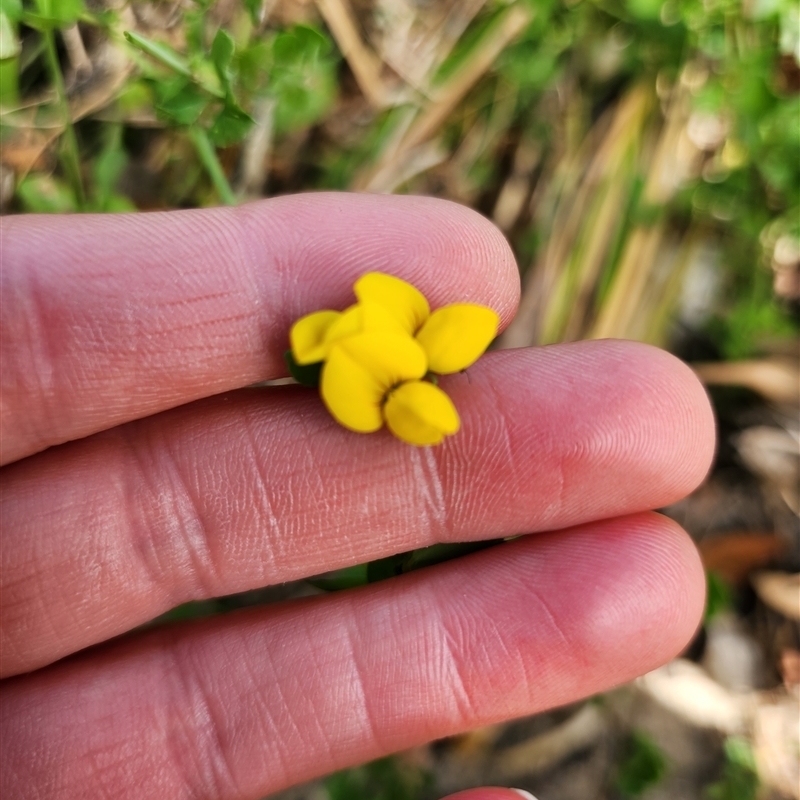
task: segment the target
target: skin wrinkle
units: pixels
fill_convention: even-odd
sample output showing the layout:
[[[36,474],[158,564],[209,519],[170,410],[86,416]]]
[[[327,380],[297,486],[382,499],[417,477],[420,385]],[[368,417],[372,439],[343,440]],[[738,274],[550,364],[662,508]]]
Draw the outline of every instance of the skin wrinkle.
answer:
[[[491,609],[497,598],[514,587],[525,593],[528,586],[522,581],[509,582],[509,573],[505,570],[498,570],[491,565],[485,570],[484,585],[477,591],[450,592],[446,596],[446,602],[438,604],[437,623],[445,632],[450,654],[455,662],[460,680],[464,685],[469,704],[462,708],[461,726],[468,728],[478,719],[485,718],[487,711],[481,703],[492,692],[507,699],[502,712],[505,718],[521,714],[517,692],[527,684],[527,672],[524,668],[517,674],[507,658],[510,651],[516,654],[513,660],[518,665],[524,661],[514,639],[514,625],[509,625],[509,617],[500,617]],[[471,585],[466,574],[459,585]],[[490,596],[485,594],[486,587],[492,587]],[[473,686],[470,692],[466,686]],[[525,679],[520,682],[519,675]]]
[[[476,705],[467,689],[468,683],[462,671],[467,661],[458,657],[463,649],[464,631],[470,629],[470,620],[464,620],[457,616],[453,618],[454,622],[448,625],[444,617],[440,612],[436,621],[436,627],[443,634],[433,640],[441,643],[442,654],[447,664],[445,671],[448,678],[447,688],[451,693],[459,715],[459,724],[468,727],[469,721],[479,717]]]
[[[225,730],[226,726],[215,709],[217,696],[212,687],[206,687],[194,662],[192,652],[184,653],[176,647],[171,654],[174,661],[170,673],[172,679],[170,691],[174,699],[169,701],[177,713],[171,715],[174,721],[186,721],[191,732],[185,738],[189,744],[182,749],[189,757],[184,759],[182,770],[186,787],[197,787],[190,794],[196,797],[234,797],[240,794],[235,767],[230,761],[229,737]],[[172,749],[180,758],[180,750],[173,745]],[[192,712],[187,717],[186,708]]]
[[[314,647],[313,643],[319,640],[321,631],[311,629],[308,617],[301,616],[297,619],[298,627],[302,627],[309,656],[306,663],[311,663],[314,669],[312,680],[321,684],[325,683],[325,676],[327,671],[332,665],[341,660],[337,650],[343,640],[350,647],[350,643],[347,636],[336,636],[334,641],[323,650]],[[314,711],[313,720],[318,736],[315,743],[321,743],[325,748],[329,764],[337,764],[337,759],[334,753],[331,737],[325,727],[322,715],[314,704]],[[349,693],[343,693],[347,695],[339,702],[333,702],[334,706],[343,709],[349,709],[351,705]],[[319,657],[323,652],[331,663],[323,663]],[[338,686],[349,686],[353,681],[340,681]],[[309,725],[304,722],[303,728],[308,731]],[[335,648],[337,652],[336,658],[332,657]],[[336,692],[337,685],[330,687]],[[359,690],[363,692],[363,687],[359,686]]]
[[[496,418],[490,418],[484,414],[481,421],[484,426],[494,422],[493,430],[482,437],[480,446],[485,454],[485,476],[493,474],[491,463],[496,459],[508,465],[507,468],[515,475],[518,471],[518,464],[524,463],[524,459],[520,459],[517,455],[522,446],[513,447],[509,427],[510,422],[513,417],[507,412],[504,401],[504,395],[501,382],[496,383],[490,380],[482,380],[480,387],[493,402],[496,413]],[[465,507],[463,515],[466,520],[473,515],[472,505],[481,503],[477,492],[463,499]],[[495,428],[499,429],[500,436],[491,435]],[[471,420],[464,423],[472,427]],[[486,444],[488,439],[491,443],[487,448]],[[457,504],[453,503],[454,509]]]
[[[160,607],[183,603],[183,587],[186,582],[197,585],[200,574],[191,552],[183,552],[175,546],[174,532],[188,524],[183,520],[163,512],[162,477],[168,480],[168,475],[161,476],[160,469],[167,459],[154,458],[142,444],[146,437],[137,437],[137,426],[119,429],[126,468],[122,471],[124,499],[123,507],[130,521],[126,535],[129,553],[134,556],[149,587],[155,590],[161,601]],[[171,579],[176,574],[181,574],[181,582],[176,588]],[[179,507],[179,501],[173,498],[170,504],[172,508]],[[166,541],[167,547],[162,546],[161,539]],[[183,535],[184,544],[190,541]],[[171,538],[167,535],[171,530],[174,534]]]
[[[101,792],[98,799],[115,800],[117,796],[116,789],[113,785],[113,779],[118,774],[122,758],[119,753],[112,752],[113,759],[111,764],[102,764],[103,755],[109,752],[113,748],[107,747],[93,748],[86,754],[85,759],[89,765],[92,778],[91,783],[93,787],[93,797],[97,797],[97,791]]]
[[[171,487],[171,492],[166,493],[169,506],[166,513],[176,522],[169,527],[178,533],[179,540],[173,534],[170,538],[171,549],[183,555],[174,560],[187,564],[189,574],[181,570],[180,583],[191,586],[193,595],[197,597],[210,597],[223,582],[214,552],[214,535],[201,509],[200,497],[194,490],[188,477],[168,443],[160,456],[155,452],[153,460],[157,459],[162,463],[153,473],[164,478],[163,482]],[[177,582],[170,579],[173,565],[167,564],[163,588],[168,592],[170,586]],[[158,548],[158,541],[153,545]]]
[[[2,608],[4,621],[2,628],[3,646],[0,650],[4,662],[13,657],[13,653],[27,650],[35,652],[43,646],[40,642],[59,642],[69,649],[70,636],[82,626],[78,618],[80,604],[75,603],[76,593],[84,604],[89,602],[98,585],[86,575],[81,579],[80,593],[76,592],[74,581],[53,581],[53,575],[70,576],[86,564],[88,558],[80,556],[84,552],[96,552],[97,548],[93,539],[83,537],[65,552],[58,547],[57,540],[50,537],[25,536],[21,544],[25,549],[22,575],[13,573],[9,583],[9,573],[4,571],[2,588],[3,600]],[[46,518],[69,522],[69,514],[76,504],[70,500],[65,503],[53,502],[53,506],[46,510]],[[21,648],[24,634],[30,627],[24,620],[38,615],[44,621],[45,629],[40,628],[33,637],[28,637],[27,648]],[[103,525],[108,515],[105,508],[93,505],[94,519],[101,523],[100,530],[106,530]],[[8,563],[12,544],[7,536],[2,536],[3,564]],[[8,531],[15,526],[15,515],[2,514]],[[45,475],[49,490],[55,493],[58,480],[53,476]],[[51,563],[54,574],[40,571],[36,564]],[[18,607],[20,614],[7,620],[5,616]],[[107,576],[108,564],[98,575],[101,580]],[[68,625],[63,618],[55,619],[54,614],[65,615],[70,621]],[[18,593],[16,589],[27,585],[28,592]],[[12,642],[11,653],[7,647]]]
[[[475,504],[482,512],[480,517],[476,517],[476,510],[468,506],[454,519],[454,529],[473,529],[482,528],[487,536],[508,535],[528,532],[542,527],[552,503],[542,510],[536,508],[543,498],[562,493],[563,483],[559,461],[563,437],[553,437],[550,426],[535,424],[517,432],[518,444],[512,451],[523,454],[510,465],[502,458],[506,451],[498,449],[496,428],[508,424],[519,416],[520,411],[514,391],[510,391],[506,381],[495,377],[494,370],[473,378],[472,383],[465,387],[463,382],[447,387],[458,401],[462,392],[469,393],[482,391],[481,402],[466,408],[463,425],[466,430],[480,430],[480,436],[473,437],[463,443],[462,450],[468,453],[467,462],[469,471],[480,470],[481,483],[493,487],[492,492],[474,492]],[[525,517],[525,524],[513,529],[498,530],[492,517],[501,518],[518,509]],[[487,499],[492,493],[503,509],[493,515],[487,505]],[[537,503],[530,503],[530,485],[533,480],[537,486]],[[497,490],[498,478],[501,474],[507,484],[502,493]],[[545,468],[539,468],[539,462],[544,462]],[[454,508],[460,507],[454,501]]]
[[[390,753],[392,748],[386,746],[382,741],[377,715],[373,711],[368,700],[367,683],[367,676],[371,674],[370,670],[362,663],[359,652],[364,646],[357,646],[356,641],[360,645],[363,638],[359,629],[357,615],[348,614],[343,625],[343,638],[347,646],[347,656],[352,666],[353,682],[358,688],[360,707],[354,714],[360,719],[368,737],[379,751]],[[353,716],[352,704],[350,707],[349,716]],[[329,749],[333,749],[329,744]]]
[[[535,587],[531,587],[529,590],[537,604],[539,609],[543,611],[545,616],[552,628],[555,632],[560,642],[567,648],[569,647],[569,640],[562,630],[555,615],[541,593],[537,591]]]
[[[429,447],[421,448],[412,447],[409,452],[409,458],[412,480],[412,485],[417,489],[416,494],[421,498],[420,519],[425,521],[428,532],[428,539],[431,543],[448,540],[447,533],[449,529],[441,479],[439,475],[439,467],[434,455]]]
[[[263,647],[258,654],[258,660],[252,660],[262,666],[262,673],[269,674],[272,678],[269,683],[270,689],[274,694],[270,702],[264,694],[263,714],[259,715],[259,721],[264,723],[265,735],[261,740],[269,745],[265,758],[265,770],[274,775],[275,769],[269,761],[268,753],[274,753],[277,758],[281,776],[276,779],[276,783],[288,785],[292,782],[292,741],[291,734],[297,742],[302,742],[302,733],[293,711],[293,705],[287,698],[286,692],[270,647]],[[248,664],[246,668],[249,674],[255,678],[255,674]],[[246,653],[239,663],[246,664],[248,661]],[[255,681],[250,691],[261,685]],[[291,728],[290,732],[285,729],[287,720]]]
[[[46,446],[47,436],[42,423],[46,420],[59,419],[60,407],[54,400],[52,389],[56,382],[53,376],[56,368],[56,362],[43,305],[45,295],[38,290],[39,282],[35,271],[25,272],[21,280],[27,290],[16,291],[13,282],[9,279],[3,281],[4,298],[3,309],[5,310],[9,292],[13,292],[10,315],[2,314],[2,341],[22,341],[23,347],[0,350],[5,365],[2,384],[3,412],[1,419],[8,419],[14,409],[4,377],[10,374],[16,385],[9,391],[12,398],[17,392],[25,396],[40,396],[43,404],[43,415],[39,420],[23,416],[20,422],[28,436],[35,442],[37,447]],[[5,440],[6,436],[0,435],[0,441]],[[11,365],[6,360],[7,356],[11,361]],[[7,328],[10,322],[12,329]]]
[[[262,550],[264,557],[263,580],[268,582],[280,573],[281,564],[286,562],[286,555],[281,545],[286,536],[291,536],[291,530],[283,530],[290,526],[291,510],[286,523],[282,526],[271,497],[273,489],[270,481],[260,463],[260,454],[265,448],[261,446],[253,424],[252,415],[246,411],[243,416],[245,440],[248,451],[242,462],[250,466],[249,472],[256,480],[255,505],[259,528],[269,538],[269,545]],[[271,446],[267,443],[266,450],[268,455],[264,462],[269,463],[269,453]]]

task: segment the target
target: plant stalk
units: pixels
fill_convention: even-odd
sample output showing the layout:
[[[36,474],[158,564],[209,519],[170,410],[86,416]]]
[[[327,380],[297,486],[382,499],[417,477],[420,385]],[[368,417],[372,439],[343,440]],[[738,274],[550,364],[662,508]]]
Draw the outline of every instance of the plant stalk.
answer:
[[[48,27],[42,30],[42,34],[45,44],[46,58],[63,116],[64,129],[60,157],[65,172],[74,192],[78,208],[83,209],[85,205],[85,194],[81,174],[79,150],[75,131],[71,117],[65,85],[57,54],[54,33],[52,29]]]
[[[236,205],[236,197],[225,175],[214,148],[205,130],[193,127],[189,129],[188,134],[197,152],[201,162],[209,175],[213,184],[223,203],[231,206]]]

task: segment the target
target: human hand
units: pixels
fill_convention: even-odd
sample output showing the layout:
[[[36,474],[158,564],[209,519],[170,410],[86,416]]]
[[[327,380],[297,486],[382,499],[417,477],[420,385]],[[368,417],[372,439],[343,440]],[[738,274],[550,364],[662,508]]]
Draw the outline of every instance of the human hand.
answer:
[[[2,222],[2,525],[2,607],[0,614],[3,797],[255,798],[295,783],[422,742],[565,703],[632,679],[674,656],[692,636],[703,608],[703,574],[691,541],[672,521],[646,511],[676,501],[702,481],[714,448],[713,418],[704,392],[688,368],[666,353],[631,342],[599,341],[487,354],[465,374],[442,379],[462,419],[462,431],[435,449],[416,449],[383,432],[359,436],[336,425],[314,391],[296,387],[240,388],[282,374],[289,325],[306,312],[348,304],[353,280],[371,269],[396,274],[419,287],[435,307],[458,300],[490,305],[507,325],[519,296],[512,254],[497,230],[470,210],[432,199],[346,195],[303,195],[229,209],[122,216],[4,218]],[[183,602],[289,581],[437,542],[505,537],[536,532],[479,553],[369,587],[118,636]]]

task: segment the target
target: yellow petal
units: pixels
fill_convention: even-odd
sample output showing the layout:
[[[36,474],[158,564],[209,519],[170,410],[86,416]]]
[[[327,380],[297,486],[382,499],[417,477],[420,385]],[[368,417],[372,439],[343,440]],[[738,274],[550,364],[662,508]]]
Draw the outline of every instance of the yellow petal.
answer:
[[[416,337],[426,352],[430,371],[439,374],[447,374],[459,371],[474,363],[483,353],[496,335],[499,321],[499,317],[492,309],[478,305],[465,303],[446,306],[432,313]]]
[[[445,436],[453,434],[459,429],[460,423],[457,412],[451,400],[441,389],[426,381],[409,381],[392,390],[384,407],[384,414],[388,426],[394,435],[410,444],[421,446],[439,444]]]
[[[338,341],[334,347],[343,349],[348,355],[372,375],[375,380],[383,387],[384,392],[404,381],[421,378],[428,370],[427,362],[423,348],[411,337],[404,333],[398,333],[391,331],[370,331]]]
[[[350,337],[363,332],[376,331],[392,331],[403,334],[407,333],[398,320],[383,306],[370,300],[366,300],[347,308],[328,330],[325,339],[326,344],[330,345],[339,340]]]
[[[399,321],[406,332],[413,335],[417,332],[427,319],[430,313],[429,305],[425,297],[414,286],[394,276],[376,272],[364,274],[354,285],[354,290],[359,302],[374,302],[384,307]]]
[[[355,335],[362,332],[363,326],[363,313],[361,308],[357,305],[352,305],[339,315],[338,319],[333,322],[328,329],[325,335],[324,342],[328,349],[335,342],[344,338]]]
[[[295,361],[301,365],[312,364],[323,360],[327,354],[326,337],[330,329],[342,315],[339,311],[324,310],[306,315],[295,322],[290,331],[290,345]]]
[[[371,432],[382,427],[381,404],[390,388],[404,381],[422,377],[428,369],[423,349],[408,335],[374,330],[341,339],[332,345],[321,375],[321,394],[326,405],[336,420],[346,427],[359,432]]]
[[[322,398],[333,417],[342,425],[354,431],[367,433],[380,429],[383,424],[381,405],[386,390],[374,376],[340,346],[334,345],[331,350],[322,370],[320,388]]]

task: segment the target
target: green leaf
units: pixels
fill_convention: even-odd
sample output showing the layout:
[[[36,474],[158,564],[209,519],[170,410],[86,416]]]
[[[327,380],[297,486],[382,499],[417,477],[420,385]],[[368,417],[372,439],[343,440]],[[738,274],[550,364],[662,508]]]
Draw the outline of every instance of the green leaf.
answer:
[[[107,131],[105,146],[92,165],[92,172],[94,181],[92,203],[93,210],[101,212],[114,212],[135,210],[134,204],[116,191],[117,184],[128,162],[128,156],[122,145],[122,128],[120,124],[108,126]]]
[[[273,64],[268,74],[268,91],[276,100],[275,124],[278,132],[288,132],[313,124],[325,113],[334,100],[338,86],[335,71],[335,59],[331,56],[332,44],[324,34],[313,28],[305,26],[296,26],[276,35],[272,42],[272,54]],[[247,68],[248,82],[252,81],[252,64]]]
[[[472,542],[437,544],[390,556],[370,562],[367,566],[367,582],[373,583],[423,568],[446,562],[456,558],[480,551],[502,543],[503,539],[496,539]]]
[[[795,4],[787,4],[781,15],[780,22],[780,49],[783,54],[793,56],[796,62],[800,62],[800,10]]]
[[[273,65],[273,51],[270,41],[259,39],[236,53],[236,67],[239,84],[243,90],[251,94],[262,93],[269,81]]]
[[[52,176],[40,174],[29,174],[17,187],[16,193],[25,211],[33,213],[70,213],[78,210],[78,204],[74,193],[68,184]]]
[[[310,26],[297,25],[285,31],[280,32],[275,38],[273,46],[276,66],[295,67],[311,60],[315,60],[330,54],[332,47],[330,40],[320,31]]]
[[[262,16],[262,11],[264,3],[264,0],[244,0],[244,6],[250,17],[252,24],[255,26],[260,23]]]
[[[23,9],[21,0],[0,0],[0,13],[6,16],[11,22],[18,22],[22,19]]]
[[[7,60],[17,57],[21,51],[21,46],[19,38],[11,19],[4,13],[0,11],[0,60]],[[5,70],[6,65],[2,66]]]
[[[164,118],[173,124],[180,125],[191,125],[195,123],[208,105],[210,101],[209,96],[193,82],[180,77],[162,84],[156,84],[156,91],[157,95],[156,110]]]
[[[127,41],[145,53],[179,74],[191,78],[192,73],[189,65],[185,58],[168,45],[164,43],[151,40],[133,31],[125,31],[124,35]]]
[[[619,765],[617,774],[616,785],[619,791],[626,797],[637,797],[660,782],[666,774],[667,762],[661,749],[648,735],[641,731],[633,730],[624,745],[623,750],[623,758]]]
[[[707,589],[706,606],[704,616],[704,621],[708,622],[722,612],[728,610],[732,607],[732,594],[730,586],[715,572],[711,571],[707,571],[706,575],[707,579]]]
[[[759,779],[752,750],[748,742],[738,737],[729,737],[724,744],[724,749],[726,761],[722,777],[718,782],[706,788],[706,795],[711,800],[754,800],[758,797]]]
[[[37,0],[36,11],[23,13],[23,20],[32,27],[36,28],[49,27],[64,27],[77,22],[84,12],[85,8],[83,0]]]
[[[253,118],[232,102],[224,106],[215,119],[209,132],[209,136],[215,145],[224,147],[242,141],[254,123]]]
[[[329,800],[412,800],[429,796],[434,784],[433,776],[424,769],[407,761],[402,761],[395,757],[388,757],[357,767],[336,773],[325,779],[324,785]]]
[[[301,385],[315,388],[319,386],[321,373],[323,362],[307,365],[299,365],[295,360],[290,349],[284,353],[284,358],[291,376]]]
[[[659,19],[664,0],[627,0],[626,5],[629,12],[635,17],[642,20],[654,21]]]
[[[231,78],[230,71],[230,65],[234,54],[235,46],[233,39],[227,32],[220,28],[214,38],[211,49],[211,58],[220,81],[226,93],[229,94],[231,90],[230,85]]]
[[[368,584],[368,564],[362,564],[351,567],[347,567],[307,579],[312,585],[325,591],[338,591],[353,588]]]

